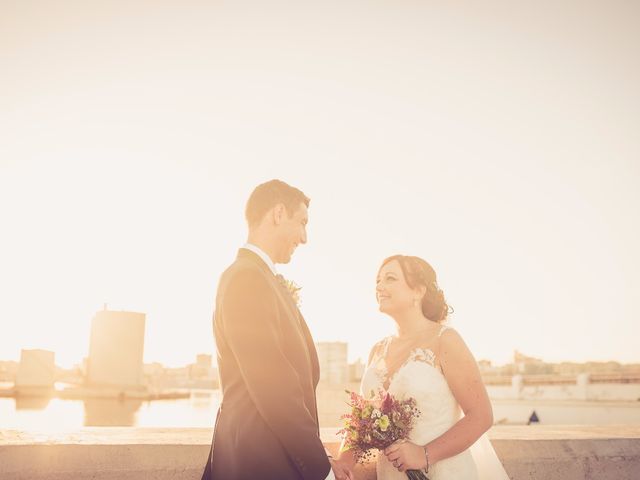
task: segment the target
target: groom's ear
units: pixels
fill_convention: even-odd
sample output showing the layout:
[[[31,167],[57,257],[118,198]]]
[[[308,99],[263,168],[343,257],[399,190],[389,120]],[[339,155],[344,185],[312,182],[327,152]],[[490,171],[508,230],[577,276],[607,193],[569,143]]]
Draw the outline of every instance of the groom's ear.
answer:
[[[272,215],[273,221],[275,225],[280,225],[284,219],[286,214],[286,207],[281,203],[277,203],[272,210]]]

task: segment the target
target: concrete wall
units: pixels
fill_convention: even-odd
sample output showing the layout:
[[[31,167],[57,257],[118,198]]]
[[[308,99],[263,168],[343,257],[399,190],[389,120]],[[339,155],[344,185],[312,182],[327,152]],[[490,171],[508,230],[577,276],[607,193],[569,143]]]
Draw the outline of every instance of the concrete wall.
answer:
[[[0,479],[5,480],[61,480],[74,479],[113,480],[117,479],[158,480],[199,480],[208,453],[211,436],[211,429],[84,428],[80,430],[58,434],[0,431]],[[640,476],[640,427],[604,427],[496,426],[488,435],[512,480],[548,480],[637,480]],[[322,433],[323,440],[330,450],[336,450],[338,446],[335,429],[324,429]],[[357,468],[357,480],[376,480],[373,464]]]

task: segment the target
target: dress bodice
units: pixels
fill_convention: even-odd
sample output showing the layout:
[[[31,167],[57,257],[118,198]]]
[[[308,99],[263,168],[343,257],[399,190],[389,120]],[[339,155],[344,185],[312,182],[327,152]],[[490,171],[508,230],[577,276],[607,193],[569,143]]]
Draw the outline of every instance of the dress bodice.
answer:
[[[414,398],[420,413],[409,435],[408,440],[419,445],[424,445],[443,434],[459,420],[461,413],[459,405],[449,387],[445,377],[437,363],[436,355],[432,349],[419,347],[412,349],[405,360],[395,372],[388,372],[386,360],[388,349],[393,337],[387,337],[380,342],[363,376],[361,383],[361,394],[366,397],[381,390],[387,391],[398,399]],[[448,480],[458,479],[473,480],[477,478],[474,462],[468,450],[458,455],[441,461],[434,465],[430,471],[429,480]],[[377,471],[379,480],[406,479],[406,475],[400,472],[388,462],[385,456],[381,454],[378,457]],[[448,327],[443,327],[437,335],[440,337]]]

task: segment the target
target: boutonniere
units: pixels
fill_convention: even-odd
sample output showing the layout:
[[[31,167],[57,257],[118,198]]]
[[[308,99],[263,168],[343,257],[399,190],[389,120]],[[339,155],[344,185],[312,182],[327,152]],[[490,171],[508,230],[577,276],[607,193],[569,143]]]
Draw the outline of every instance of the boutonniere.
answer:
[[[280,274],[279,273],[276,277],[281,285],[290,295],[297,307],[300,307],[300,293],[301,288],[291,280],[287,279]]]

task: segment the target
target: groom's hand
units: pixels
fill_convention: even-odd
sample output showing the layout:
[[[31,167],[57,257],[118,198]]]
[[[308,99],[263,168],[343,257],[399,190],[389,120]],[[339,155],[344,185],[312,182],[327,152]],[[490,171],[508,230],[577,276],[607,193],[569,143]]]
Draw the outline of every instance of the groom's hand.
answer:
[[[332,458],[329,458],[332,470],[336,480],[355,480],[355,477],[352,471],[346,463]],[[328,478],[332,477],[330,475]]]

